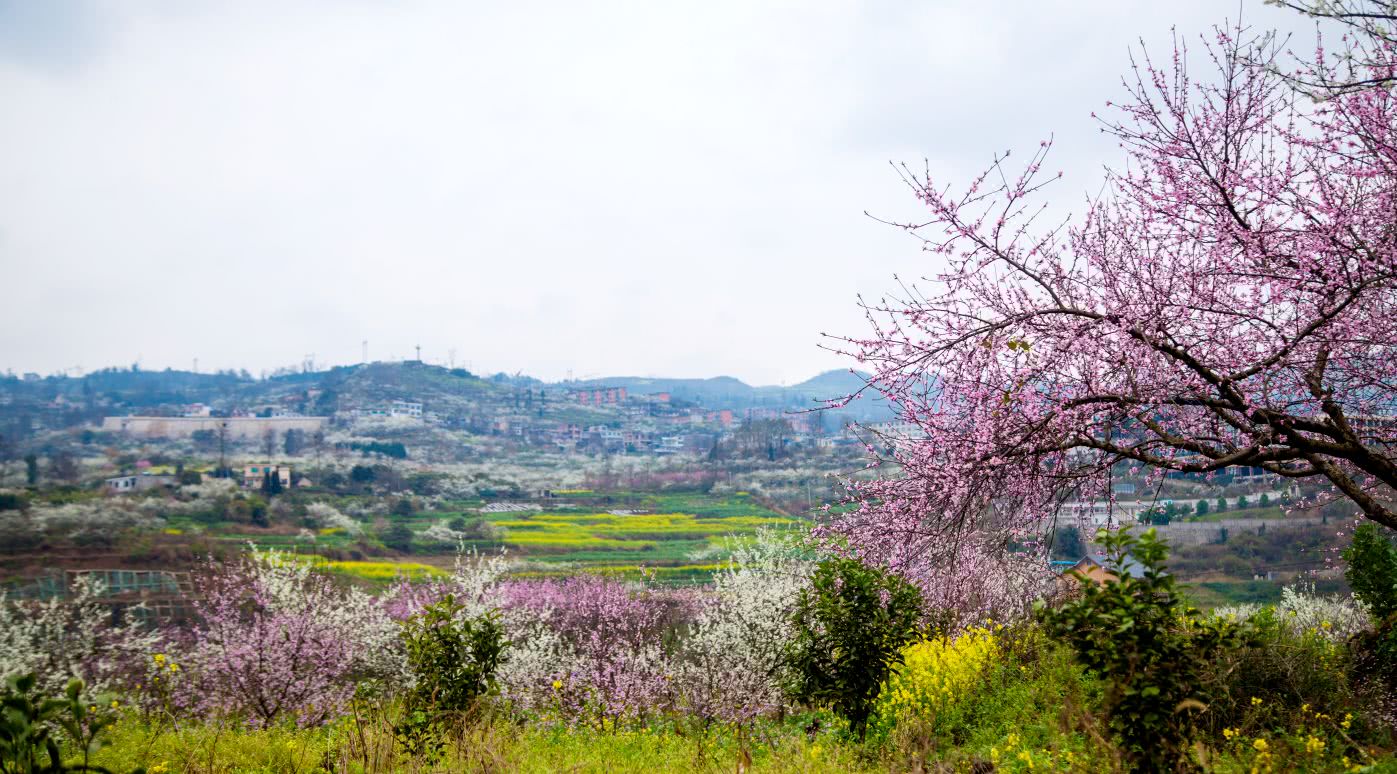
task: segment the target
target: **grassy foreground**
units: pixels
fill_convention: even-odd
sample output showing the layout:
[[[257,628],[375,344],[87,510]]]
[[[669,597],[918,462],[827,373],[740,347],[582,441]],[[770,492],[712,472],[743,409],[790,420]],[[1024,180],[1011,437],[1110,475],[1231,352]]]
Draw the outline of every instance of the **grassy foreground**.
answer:
[[[204,727],[158,733],[145,724],[129,723],[115,729],[112,746],[98,753],[96,762],[114,771],[128,771],[143,764],[151,774],[174,772],[573,772],[734,771],[740,761],[754,770],[781,772],[820,772],[879,770],[852,748],[805,738],[805,734],[781,732],[773,743],[740,740],[730,731],[718,730],[705,734],[647,727],[614,731],[523,726],[497,721],[474,724],[462,729],[436,762],[409,757],[396,747],[388,729],[375,728],[360,736],[352,721],[317,729],[224,730]]]
[[[664,715],[620,725],[605,721],[568,725],[549,715],[511,716],[500,706],[481,719],[455,724],[443,740],[442,753],[434,758],[409,755],[395,739],[392,727],[404,717],[400,705],[359,699],[344,716],[323,727],[300,729],[287,725],[264,729],[183,723],[174,728],[158,716],[125,710],[90,763],[123,773],[142,767],[152,774],[235,772],[607,772],[700,772],[1051,771],[1100,772],[1127,770],[1094,706],[1100,701],[1101,683],[1075,666],[1066,650],[1041,642],[1034,652],[1001,653],[979,677],[962,679],[970,651],[948,652],[940,665],[916,667],[926,674],[950,675],[936,695],[923,695],[916,708],[917,722],[888,722],[901,711],[894,688],[882,722],[874,724],[865,742],[851,738],[840,721],[823,711],[762,720],[742,730],[722,725],[705,725],[691,717]],[[1287,722],[1266,721],[1258,718],[1197,749],[1205,770],[1217,772],[1346,771],[1392,772],[1397,765],[1379,750],[1359,761],[1344,756],[1342,736]]]

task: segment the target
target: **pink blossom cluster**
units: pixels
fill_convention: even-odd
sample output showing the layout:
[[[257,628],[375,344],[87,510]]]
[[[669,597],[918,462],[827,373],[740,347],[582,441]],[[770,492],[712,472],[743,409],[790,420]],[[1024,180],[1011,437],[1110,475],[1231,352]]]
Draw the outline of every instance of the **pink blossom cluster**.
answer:
[[[337,589],[326,575],[276,553],[250,557],[232,566],[211,566],[199,585],[193,626],[167,632],[154,672],[148,676],[140,691],[181,713],[204,719],[236,719],[256,728],[289,719],[301,725],[317,725],[339,715],[361,680],[401,678],[404,670],[397,623],[389,616],[384,601],[360,592]]]
[[[606,726],[668,713],[684,713],[711,722],[742,724],[784,707],[782,651],[790,635],[789,613],[809,576],[809,562],[791,537],[764,533],[755,541],[735,545],[735,562],[717,574],[711,589],[675,589],[590,575],[528,580],[510,578],[504,557],[463,556],[449,579],[428,584],[401,583],[378,596],[338,585],[309,564],[280,553],[252,553],[234,564],[210,564],[198,583],[192,621],[149,633],[110,627],[101,610],[84,602],[34,616],[18,616],[6,627],[12,666],[41,646],[49,660],[65,659],[55,673],[112,676],[104,686],[129,690],[148,713],[167,721],[230,722],[260,728],[288,722],[310,727],[341,716],[354,692],[368,683],[387,696],[412,685],[401,638],[401,623],[447,593],[462,604],[463,617],[498,612],[509,642],[498,679],[502,701],[515,712],[538,718]],[[117,660],[108,640],[131,633]]]
[[[571,578],[506,582],[499,585],[497,599],[508,626],[519,633],[522,651],[529,633],[547,631],[553,669],[538,670],[506,688],[525,705],[539,707],[554,706],[566,715],[616,719],[633,718],[671,705],[671,694],[668,644],[677,640],[697,609],[697,597],[692,593],[653,589],[593,576],[576,576]]]
[[[1397,484],[1397,307],[1397,56],[1390,38],[1362,41],[1363,58],[1331,56],[1322,49],[1293,71],[1275,38],[1232,26],[1205,37],[1198,53],[1178,40],[1166,64],[1139,55],[1125,84],[1129,97],[1100,119],[1102,132],[1118,143],[1127,160],[1078,219],[1059,215],[1043,190],[1061,175],[1045,166],[1052,143],[1045,142],[1015,171],[1006,153],[960,191],[905,168],[906,179],[929,212],[926,222],[906,224],[936,261],[927,280],[898,297],[865,303],[871,334],[835,345],[871,372],[867,387],[887,397],[916,432],[869,440],[871,480],[852,481],[849,508],[828,515],[823,533],[830,543],[916,578],[934,604],[981,612],[1019,604],[1043,567],[1044,537],[1066,517],[1065,500],[1112,497],[1112,477],[1126,470],[1157,477],[1167,471],[1210,475],[1234,466],[1256,467],[1283,477],[1323,479],[1375,521],[1397,528],[1397,516],[1373,489]],[[1343,84],[1314,103],[1295,83]],[[1189,68],[1199,52],[1208,68],[1200,79]]]

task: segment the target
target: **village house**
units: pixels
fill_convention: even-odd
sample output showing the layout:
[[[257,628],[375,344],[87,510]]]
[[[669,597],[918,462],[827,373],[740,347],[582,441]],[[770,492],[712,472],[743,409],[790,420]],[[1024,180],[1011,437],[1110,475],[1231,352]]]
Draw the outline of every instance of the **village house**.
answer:
[[[146,491],[157,488],[167,488],[176,486],[178,482],[177,476],[166,474],[141,474],[113,477],[104,480],[103,491],[109,494],[122,494]]]
[[[290,465],[276,465],[269,463],[254,463],[244,466],[243,475],[243,486],[249,488],[257,488],[261,487],[269,474],[277,478],[283,488],[289,488],[292,483],[292,470]]]

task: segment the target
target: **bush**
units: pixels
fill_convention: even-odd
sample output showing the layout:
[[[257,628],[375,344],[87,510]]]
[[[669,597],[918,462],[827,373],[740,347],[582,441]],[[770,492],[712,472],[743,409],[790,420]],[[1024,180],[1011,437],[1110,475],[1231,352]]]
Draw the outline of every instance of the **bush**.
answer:
[[[1348,564],[1345,575],[1354,594],[1368,609],[1376,622],[1375,631],[1360,634],[1354,641],[1355,672],[1360,680],[1375,679],[1385,686],[1388,693],[1397,692],[1397,550],[1381,528],[1373,524],[1363,524],[1355,530],[1351,546],[1342,553]]]
[[[0,715],[0,772],[48,772],[107,771],[89,766],[90,755],[100,747],[99,734],[115,720],[106,703],[114,701],[107,696],[95,699],[96,703],[89,705],[82,680],[72,679],[60,697],[46,697],[39,687],[37,677],[33,673],[9,678],[0,694],[0,703],[5,709]],[[81,751],[82,764],[73,766],[64,765],[56,732],[60,732],[67,743]]]
[[[1012,627],[972,628],[954,637],[943,636],[909,645],[905,662],[888,682],[880,699],[876,728],[883,740],[889,770],[903,771],[1100,771],[1119,770],[1119,761],[1110,745],[1100,744],[1103,729],[1091,709],[1100,703],[1100,685],[1076,663],[1070,649],[1049,639],[1038,625],[1025,621]]]
[[[823,561],[812,575],[810,586],[801,591],[793,613],[794,635],[786,657],[791,674],[790,694],[800,702],[829,705],[848,722],[851,730],[862,740],[882,686],[895,666],[902,662],[902,649],[921,633],[922,599],[918,590],[896,575],[872,568],[854,559],[840,558]]]
[[[445,746],[446,723],[453,717],[468,717],[477,707],[478,699],[495,692],[495,675],[508,644],[496,613],[492,611],[468,618],[465,608],[449,596],[430,605],[404,623],[403,638],[409,668],[416,681],[407,695],[403,720],[393,726],[395,739],[409,754],[433,760],[440,758]]]
[[[911,722],[939,725],[958,710],[963,702],[972,701],[987,673],[996,666],[1001,651],[994,632],[986,628],[973,628],[955,637],[942,636],[914,643],[904,650],[902,664],[889,679],[879,699],[878,710],[880,725],[888,726]]]
[[[380,536],[384,545],[395,550],[405,553],[411,553],[413,546],[414,533],[407,525],[399,523],[388,527]]]
[[[1306,714],[1311,711],[1331,717],[1342,717],[1345,708],[1352,705],[1352,695],[1346,673],[1347,651],[1342,645],[1318,630],[1293,626],[1289,616],[1272,607],[1266,607],[1247,618],[1248,641],[1240,647],[1221,650],[1207,665],[1200,676],[1210,698],[1208,709],[1201,719],[1211,733],[1220,738],[1224,729],[1240,727],[1263,720],[1262,727],[1292,727],[1308,721]]]
[[[1343,557],[1348,563],[1345,576],[1356,597],[1368,607],[1375,620],[1384,620],[1397,611],[1397,550],[1379,526],[1372,524],[1364,524],[1355,529],[1351,546],[1342,553]]]
[[[477,700],[495,691],[495,674],[508,644],[496,613],[492,611],[475,617],[466,617],[464,607],[448,596],[404,622],[403,637],[408,665],[416,681],[408,700],[415,707],[429,708],[436,712],[468,712],[475,708]]]
[[[1131,766],[1142,771],[1174,771],[1196,735],[1199,713],[1207,708],[1208,695],[1203,692],[1203,679],[1210,663],[1226,648],[1243,644],[1237,625],[1229,621],[1202,616],[1196,609],[1185,607],[1172,577],[1163,569],[1168,550],[1152,528],[1137,537],[1127,528],[1114,533],[1102,529],[1096,537],[1108,556],[1107,568],[1120,577],[1100,583],[1080,575],[1081,595],[1056,609],[1039,607],[1039,616],[1050,635],[1072,646],[1080,664],[1096,672],[1106,681],[1105,712]],[[1136,563],[1144,569],[1138,578],[1123,569]]]

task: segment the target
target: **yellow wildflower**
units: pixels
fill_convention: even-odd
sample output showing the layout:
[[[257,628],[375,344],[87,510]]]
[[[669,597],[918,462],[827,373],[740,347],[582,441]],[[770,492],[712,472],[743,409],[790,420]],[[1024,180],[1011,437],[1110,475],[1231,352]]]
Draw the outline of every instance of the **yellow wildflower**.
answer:
[[[1239,731],[1235,729],[1231,728],[1224,728],[1222,732],[1226,740],[1231,740],[1235,737],[1239,735]]]
[[[555,680],[552,684],[553,689],[556,691],[562,689],[563,685],[560,680]]]
[[[1263,752],[1267,751],[1269,746],[1267,741],[1262,738],[1256,738],[1253,743],[1253,747],[1259,752]]]
[[[1305,747],[1306,753],[1314,754],[1322,751],[1325,747],[1325,741],[1312,735],[1306,737]]]
[[[1256,697],[1252,697],[1251,702],[1252,706],[1260,706],[1263,702],[1262,698]]]
[[[165,662],[166,658],[165,654],[161,653],[157,653],[153,655],[153,659],[156,665],[161,665]]]

